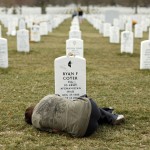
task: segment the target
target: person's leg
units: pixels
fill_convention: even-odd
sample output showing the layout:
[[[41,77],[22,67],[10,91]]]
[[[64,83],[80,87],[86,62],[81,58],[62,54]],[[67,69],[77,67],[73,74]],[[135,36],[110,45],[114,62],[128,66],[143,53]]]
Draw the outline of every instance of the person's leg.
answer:
[[[100,112],[98,107],[94,101],[90,99],[91,105],[92,107],[91,114],[88,126],[87,130],[84,136],[85,137],[89,136],[95,132],[98,127],[99,126],[98,121],[100,118]]]
[[[111,112],[105,110],[101,108],[99,108],[100,114],[101,114],[99,120],[98,121],[99,125],[105,123],[111,124],[114,125],[122,123],[124,120],[124,116],[122,115],[114,114]]]
[[[90,99],[91,104],[93,109],[92,113],[92,117],[95,121],[96,119],[99,125],[105,123],[111,124],[113,125],[122,123],[124,120],[124,116],[122,115],[114,114],[111,112],[115,109],[111,108],[103,108],[105,109],[101,108],[98,108],[97,104],[93,101],[95,100]]]
[[[113,113],[114,109],[115,108],[109,107],[103,107],[102,109],[108,112]]]
[[[108,111],[106,111],[103,109],[98,107],[96,103],[91,99],[90,100],[92,108],[91,113],[91,114],[87,130],[84,136],[86,137],[91,135],[91,134],[95,132],[99,125],[103,123],[116,124],[118,124],[120,120],[118,122],[117,117],[118,119],[118,115],[112,114],[113,109],[110,110],[106,109]],[[83,96],[81,97],[88,97],[85,95]],[[122,118],[121,119],[122,121]],[[117,120],[117,123],[116,121]]]

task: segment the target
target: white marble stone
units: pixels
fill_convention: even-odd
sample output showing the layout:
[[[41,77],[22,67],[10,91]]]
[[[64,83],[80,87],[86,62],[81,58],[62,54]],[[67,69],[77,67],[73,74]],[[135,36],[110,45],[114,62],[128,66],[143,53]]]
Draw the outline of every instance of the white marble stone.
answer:
[[[141,46],[140,61],[140,69],[150,69],[150,40],[145,40],[147,41],[143,41],[141,42]]]
[[[7,39],[1,38],[0,39],[0,68],[8,68],[8,48]]]
[[[70,28],[70,30],[80,30],[79,25],[72,25]]]
[[[78,97],[83,95],[86,94],[86,61],[84,58],[77,56],[61,56],[63,57],[56,58],[54,63],[55,73],[55,94],[59,94],[59,95],[72,100],[78,98]]]
[[[69,39],[74,38],[81,39],[81,31],[79,30],[72,30],[70,31],[69,32]]]
[[[104,23],[103,26],[103,36],[105,37],[109,37],[110,35],[110,30],[111,24],[109,23]]]
[[[69,53],[76,55],[76,56],[80,56],[83,57],[83,40],[79,39],[72,39],[74,38],[66,40],[66,55],[71,54]]]
[[[33,25],[31,29],[31,34],[30,38],[31,36],[30,40],[36,42],[40,42],[41,38],[40,32],[40,28],[39,25]]]
[[[142,25],[138,24],[135,25],[134,36],[136,38],[143,38],[143,32]]]
[[[125,52],[126,53],[131,53],[132,55],[133,51],[133,40],[134,42],[133,37],[133,32],[129,31],[123,31],[121,34],[121,53]]]
[[[119,43],[120,36],[119,27],[115,26],[111,26],[113,27],[110,27],[110,43]]]
[[[2,28],[0,24],[0,39],[2,36]]]
[[[22,30],[18,30],[17,33],[17,51],[20,52],[29,52],[30,51],[29,36],[29,31],[25,29],[20,29]]]
[[[40,35],[48,35],[48,26],[47,22],[41,22],[40,25]]]
[[[26,29],[26,23],[24,18],[20,18],[19,21],[19,27],[18,25],[19,29],[19,30],[24,29]]]
[[[127,22],[125,25],[125,30],[128,31],[132,31],[132,22]]]

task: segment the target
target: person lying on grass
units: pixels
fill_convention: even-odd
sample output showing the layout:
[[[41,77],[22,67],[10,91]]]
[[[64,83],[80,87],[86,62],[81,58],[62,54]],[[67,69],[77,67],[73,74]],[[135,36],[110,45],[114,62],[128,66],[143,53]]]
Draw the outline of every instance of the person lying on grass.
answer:
[[[111,108],[99,108],[95,102],[90,98],[86,95],[84,95],[74,100],[70,100],[65,98],[58,95],[48,95],[41,99],[37,105],[27,108],[25,112],[25,120],[28,124],[32,124],[34,127],[39,129],[43,131],[54,132],[66,132],[70,134],[75,137],[86,137],[91,135],[98,127],[100,125],[104,123],[107,123],[112,125],[116,125],[122,123],[125,119],[123,115],[121,115],[113,114],[113,109]]]

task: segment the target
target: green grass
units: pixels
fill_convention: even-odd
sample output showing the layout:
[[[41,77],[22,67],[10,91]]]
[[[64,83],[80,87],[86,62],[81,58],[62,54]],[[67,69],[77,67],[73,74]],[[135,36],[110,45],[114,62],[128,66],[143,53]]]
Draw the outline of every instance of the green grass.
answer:
[[[87,64],[87,94],[97,102],[99,106],[113,106],[117,112],[125,115],[127,121],[122,125],[113,127],[108,125],[100,126],[98,130],[89,138],[83,138],[79,139],[70,137],[68,134],[52,134],[44,132],[41,132],[24,122],[24,112],[27,107],[38,102],[41,98],[50,93],[54,93],[54,59],[63,55],[65,55],[65,43],[68,38],[69,30],[71,24],[71,20],[66,20],[64,23],[47,36],[43,36],[41,43],[30,43],[31,49],[30,53],[18,53],[16,49],[16,37],[9,37],[5,36],[6,28],[3,32],[3,37],[8,38],[9,50],[9,69],[0,69],[0,149],[13,150],[27,150],[42,150],[40,149],[49,150],[118,150],[149,150],[150,148],[150,100],[150,70],[139,70],[140,58],[140,41],[148,39],[148,35],[146,32],[143,39],[135,39],[134,55],[120,53],[120,44],[109,44],[109,40],[101,35],[90,25],[84,20],[83,24],[81,24],[82,35],[84,42],[84,54]]]

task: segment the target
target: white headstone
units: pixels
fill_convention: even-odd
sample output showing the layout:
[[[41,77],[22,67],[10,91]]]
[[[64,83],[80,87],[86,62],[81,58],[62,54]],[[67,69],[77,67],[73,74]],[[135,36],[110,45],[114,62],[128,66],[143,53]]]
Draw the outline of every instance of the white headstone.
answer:
[[[104,23],[101,22],[99,25],[99,33],[102,34],[103,34],[104,28]]]
[[[0,39],[2,36],[2,29],[0,24]]]
[[[33,27],[31,29],[31,41],[38,42],[41,40],[40,29],[39,25],[33,25]]]
[[[70,28],[70,30],[80,30],[79,25],[72,25]]]
[[[29,19],[28,17],[27,22],[27,28],[31,28],[33,24],[33,20],[31,18]]]
[[[0,39],[0,68],[8,68],[8,50],[7,39],[1,38]]]
[[[26,25],[25,20],[24,18],[20,18],[19,21],[19,30],[24,29],[26,29]]]
[[[113,26],[118,27],[119,27],[119,19],[116,19],[116,17],[113,21]]]
[[[47,23],[48,23],[48,32],[52,32],[53,28],[52,30],[52,21],[49,20]]]
[[[135,33],[134,31],[135,38],[143,38],[143,30],[141,25],[140,24],[136,24],[135,27]]]
[[[125,23],[126,21],[124,16],[120,16],[119,19],[119,28],[120,30],[124,30],[125,28]]]
[[[132,23],[131,22],[127,22],[125,25],[125,30],[128,31],[132,31]]]
[[[140,23],[142,24],[142,28],[144,32],[147,32],[148,27],[145,20],[144,20]]]
[[[40,25],[40,35],[48,35],[48,26],[47,22],[41,22]]]
[[[71,30],[69,33],[69,39],[74,38],[81,39],[81,31],[77,30]]]
[[[110,27],[110,43],[119,43],[120,36],[119,27],[115,26],[111,26],[113,27]]]
[[[131,53],[132,55],[133,51],[133,32],[129,31],[123,31],[121,34],[121,53],[125,52],[126,53]]]
[[[150,27],[149,30],[149,35],[148,39],[150,40]]]
[[[109,23],[104,23],[103,30],[103,36],[105,37],[109,37],[110,35],[110,30],[111,24]]]
[[[71,53],[75,55],[83,57],[83,40],[79,39],[72,39],[74,38],[66,40],[66,54],[67,56],[70,52]]]
[[[140,69],[150,69],[150,40],[145,40],[147,41],[142,41],[141,43],[141,47],[140,62]]]
[[[16,27],[14,23],[14,22],[9,21],[8,26],[8,30],[7,35],[10,35],[15,36],[16,34]]]
[[[22,30],[18,30],[17,33],[17,51],[20,52],[29,52],[30,48],[29,43],[29,31],[25,29],[20,29]]]
[[[55,94],[59,94],[59,95],[69,99],[75,99],[82,95],[86,94],[86,61],[84,58],[77,56],[61,56],[63,57],[56,58],[55,61],[55,82]]]

